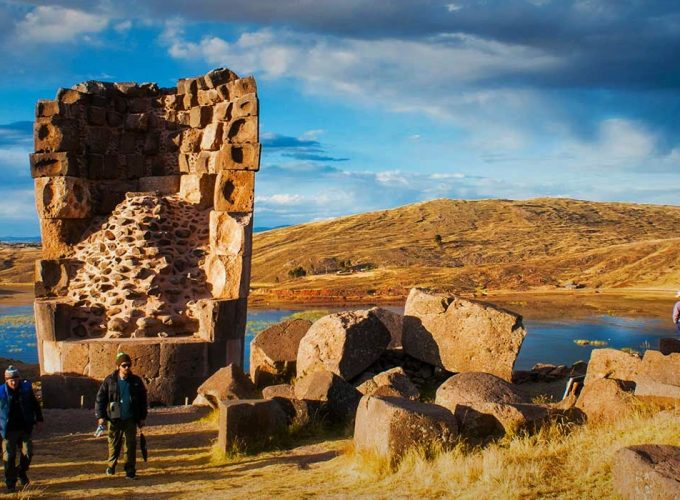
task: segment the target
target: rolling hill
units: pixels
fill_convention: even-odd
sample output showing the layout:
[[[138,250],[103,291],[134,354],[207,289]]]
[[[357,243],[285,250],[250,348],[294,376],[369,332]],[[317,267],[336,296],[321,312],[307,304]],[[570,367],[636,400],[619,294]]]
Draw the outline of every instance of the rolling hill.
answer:
[[[589,202],[567,199],[543,198],[523,201],[499,200],[468,201],[443,199],[259,233],[254,238],[252,287],[253,295],[284,300],[316,300],[373,296],[377,298],[402,298],[410,287],[418,285],[461,292],[572,288],[617,288],[672,289],[680,286],[680,206],[668,206]]]

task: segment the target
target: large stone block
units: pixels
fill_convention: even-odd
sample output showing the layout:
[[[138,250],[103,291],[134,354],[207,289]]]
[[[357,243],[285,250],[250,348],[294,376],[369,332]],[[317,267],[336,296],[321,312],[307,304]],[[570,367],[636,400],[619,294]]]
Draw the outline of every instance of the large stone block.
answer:
[[[387,309],[377,307],[372,309],[376,315],[388,330],[391,336],[391,340],[388,346],[388,349],[394,349],[402,346],[403,319],[403,315]]]
[[[110,180],[125,177],[124,165],[120,161],[120,157],[116,154],[87,154],[85,171],[86,170],[88,179],[94,179],[99,180],[106,179]]]
[[[60,373],[66,375],[71,375],[84,376],[88,375],[89,370],[88,366],[89,362],[89,347],[86,342],[78,341],[67,341],[60,342],[61,358],[61,368]]]
[[[38,341],[44,340],[49,341],[59,341],[68,339],[70,335],[69,329],[72,307],[71,305],[65,302],[45,300],[36,300],[34,303],[34,310],[36,325],[36,333]]]
[[[199,324],[199,330],[198,335],[203,339],[210,342],[214,342],[218,340],[235,339],[243,338],[245,331],[247,312],[247,299],[228,300],[201,299],[196,303],[195,314]]]
[[[202,383],[209,374],[208,365],[208,351],[210,344],[204,341],[199,341],[182,338],[177,338],[170,341],[160,341],[160,350],[159,377],[167,377],[179,373],[186,376],[199,378]]]
[[[654,499],[659,500],[670,500],[680,498],[680,447],[668,445],[646,444],[627,447],[618,450],[614,456],[612,472],[613,489],[617,495],[626,500]]]
[[[631,385],[615,379],[600,378],[591,381],[585,385],[579,396],[575,406],[587,416],[589,422],[613,422],[620,419],[621,415],[628,415],[634,410],[636,405],[635,396],[629,390]]]
[[[60,374],[63,372],[62,365],[62,359],[61,346],[62,342],[43,340],[42,343],[42,357],[41,374]]]
[[[76,177],[41,177],[35,179],[36,202],[38,213],[41,219],[82,219],[89,218],[92,214],[92,209],[89,185],[86,180]]]
[[[193,128],[189,128],[182,131],[181,141],[180,146],[180,151],[183,153],[196,153],[200,151],[200,147],[202,136],[203,131],[201,129]]]
[[[80,171],[77,157],[75,154],[67,152],[55,152],[51,153],[34,153],[30,155],[31,170],[31,174],[33,178],[42,177],[67,176],[76,176],[80,175]]]
[[[378,374],[356,387],[364,396],[374,396],[372,395],[399,397],[416,400],[420,397],[420,392],[416,386],[412,383],[402,367],[395,367]]]
[[[211,293],[214,298],[223,299],[231,299],[246,298],[248,295],[250,279],[250,259],[242,256],[231,256],[210,254],[206,260],[205,266],[206,280],[211,285]]]
[[[314,401],[319,402],[319,410],[321,414],[336,422],[343,422],[354,417],[358,403],[362,394],[342,378],[334,373],[324,370],[315,371],[297,379],[294,388],[296,399]]]
[[[207,126],[210,122],[212,118],[212,106],[197,106],[191,108],[190,113],[190,126],[195,129],[199,128],[203,128]]]
[[[218,442],[218,448],[224,452],[232,452],[236,450],[247,450],[252,451],[265,447],[271,439],[285,433],[287,426],[287,420],[286,415],[280,406],[273,400],[256,400],[242,401],[220,401],[220,408]]]
[[[181,176],[180,185],[180,196],[187,202],[197,205],[197,208],[206,208],[211,207],[214,201],[214,194],[216,175],[204,173],[205,174],[186,174]]]
[[[680,353],[680,338],[663,338],[659,340],[659,351],[665,355],[673,353]]]
[[[231,118],[236,119],[244,117],[255,116],[259,115],[259,104],[257,96],[254,93],[245,95],[235,100],[232,105],[231,114]]]
[[[88,341],[89,349],[89,356],[90,362],[88,375],[92,378],[102,380],[108,375],[116,370],[116,365],[115,360],[116,356],[119,351],[118,346],[118,340],[94,340]]]
[[[602,378],[607,378],[616,379],[628,382],[634,381],[640,368],[641,362],[641,358],[635,354],[631,354],[615,349],[595,349],[591,352],[591,356],[587,368],[586,377],[584,382],[586,385],[591,381]]]
[[[247,144],[223,144],[215,160],[214,170],[218,173],[223,170],[248,170],[255,171],[259,170],[261,148],[261,144]]]
[[[147,379],[158,377],[160,372],[160,361],[161,341],[157,340],[121,339],[118,345],[118,352],[125,352],[130,356],[132,364],[132,369],[134,373]]]
[[[214,208],[217,211],[234,212],[252,212],[254,201],[254,189],[255,179],[254,172],[244,171],[223,170],[218,172],[215,189],[214,198]]]
[[[166,175],[162,176],[155,176],[143,177],[139,179],[139,191],[146,192],[156,191],[164,195],[174,194],[180,192],[180,178],[183,176],[175,175]]]
[[[240,367],[232,363],[227,366],[220,369],[202,383],[197,392],[207,400],[213,408],[217,408],[220,401],[224,401],[234,399],[250,399],[258,397],[258,392],[255,386],[243,372]]]
[[[217,151],[220,147],[222,143],[223,128],[221,122],[214,123],[211,123],[206,126],[203,133],[201,143],[201,150],[208,151]]]
[[[644,355],[638,373],[637,377],[644,377],[661,383],[680,386],[680,353],[672,353],[664,356],[660,351],[647,350]]]
[[[308,320],[296,319],[276,324],[260,332],[251,343],[250,352],[250,375],[256,386],[261,387],[290,381],[295,375],[298,348],[300,341],[308,331],[312,323]]]
[[[218,255],[235,256],[250,256],[252,252],[252,242],[253,218],[251,213],[233,213],[212,211],[210,214],[210,245],[211,253]]]
[[[71,266],[68,261],[62,260],[37,260],[35,263],[35,285],[34,289],[36,297],[55,296],[63,296],[68,289],[69,279],[69,270]]]
[[[325,369],[349,380],[362,372],[378,359],[385,350],[391,339],[390,333],[372,310],[335,313],[324,317],[314,323],[300,342],[297,358],[297,373],[299,377],[319,369]]]
[[[252,94],[257,92],[257,88],[255,80],[252,76],[231,81],[226,84],[227,86],[229,98],[231,100],[236,100],[248,94]]]
[[[239,118],[232,120],[229,124],[224,127],[224,134],[223,141],[232,144],[258,143],[259,139],[259,124],[257,116],[246,116],[248,117]]]
[[[207,73],[204,78],[207,86],[212,89],[213,89],[221,85],[238,79],[238,76],[232,71],[226,68],[217,68]]]
[[[58,259],[70,256],[73,252],[73,246],[81,241],[89,223],[89,219],[40,219],[40,226],[43,257],[47,259]]]
[[[67,119],[56,116],[49,118],[36,120],[34,127],[34,144],[36,152],[78,152],[80,148],[78,125],[75,120]]]
[[[102,382],[88,377],[53,375],[41,375],[41,381],[42,403],[45,408],[58,408],[62,409],[75,408],[80,408],[82,403],[82,407],[92,409],[94,409],[96,394]]]
[[[414,448],[451,448],[455,443],[459,432],[455,416],[447,409],[437,405],[422,403],[398,397],[379,397],[365,396],[360,401],[357,411],[354,430],[354,446],[358,451],[366,450],[388,459],[394,467],[407,451]]]
[[[36,106],[36,118],[47,118],[59,114],[60,112],[59,102],[52,100],[39,100]]]
[[[243,367],[244,353],[244,347],[245,347],[243,338],[236,339],[228,339],[226,342],[226,360],[227,364],[234,364],[240,367]]]
[[[405,352],[418,359],[453,372],[480,371],[494,374],[510,382],[514,364],[526,333],[519,315],[490,306],[461,299],[450,295],[429,293],[420,289],[412,289],[406,302],[402,342]]]

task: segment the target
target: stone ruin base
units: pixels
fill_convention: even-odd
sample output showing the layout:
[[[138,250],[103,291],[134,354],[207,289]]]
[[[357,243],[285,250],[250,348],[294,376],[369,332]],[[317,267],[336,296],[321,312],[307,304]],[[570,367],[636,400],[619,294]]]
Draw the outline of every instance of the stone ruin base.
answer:
[[[91,338],[76,340],[68,337],[68,329],[62,324],[69,322],[68,314],[69,308],[62,303],[53,300],[35,301],[36,323],[42,334],[37,340],[41,372],[43,406],[50,408],[93,408],[97,391],[103,379],[115,370],[115,356],[121,350],[131,356],[133,372],[143,379],[147,387],[149,405],[178,405],[193,400],[201,383],[220,368],[230,363],[243,366],[244,339],[240,332],[245,329],[246,315],[246,299],[220,301],[208,299],[200,303],[199,331],[196,335],[179,337]]]

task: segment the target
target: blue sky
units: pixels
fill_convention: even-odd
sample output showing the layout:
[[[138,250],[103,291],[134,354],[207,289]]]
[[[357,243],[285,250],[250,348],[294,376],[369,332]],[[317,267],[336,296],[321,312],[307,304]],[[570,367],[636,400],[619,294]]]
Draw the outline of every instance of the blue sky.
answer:
[[[256,225],[272,227],[391,207],[442,197],[471,199],[558,196],[592,200],[664,204],[680,204],[680,4],[675,1],[589,0],[573,1],[527,0],[484,1],[254,0],[47,1],[32,2],[0,0],[0,60],[3,70],[0,91],[0,236],[29,236],[39,234],[28,162],[34,106],[38,98],[54,98],[57,89],[87,80],[156,82],[173,87],[177,78],[202,74],[217,66],[226,66],[243,76],[256,75],[261,103],[261,140],[264,150],[256,187]]]

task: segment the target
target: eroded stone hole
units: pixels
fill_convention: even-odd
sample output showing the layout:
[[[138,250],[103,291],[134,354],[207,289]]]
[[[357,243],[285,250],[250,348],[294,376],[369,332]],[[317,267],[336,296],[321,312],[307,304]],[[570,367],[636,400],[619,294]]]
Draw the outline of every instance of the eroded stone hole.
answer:
[[[245,126],[245,122],[246,123],[244,119],[239,119],[235,121],[234,121],[231,126],[228,133],[228,139],[232,139],[238,135],[241,131],[241,129]]]
[[[232,147],[231,150],[231,156],[234,163],[241,164],[244,162],[244,152],[242,147]]]

